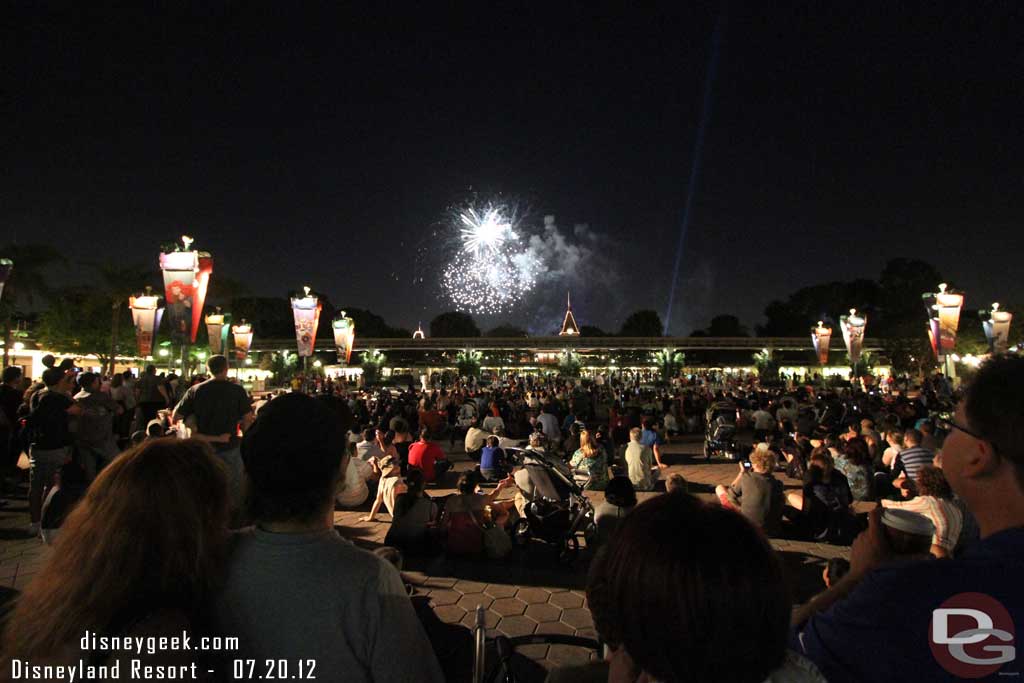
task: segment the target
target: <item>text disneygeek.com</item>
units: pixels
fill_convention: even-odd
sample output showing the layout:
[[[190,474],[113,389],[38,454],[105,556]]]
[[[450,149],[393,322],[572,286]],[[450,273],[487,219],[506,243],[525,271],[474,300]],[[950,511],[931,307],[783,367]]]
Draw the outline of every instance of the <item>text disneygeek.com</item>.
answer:
[[[189,655],[175,657],[173,653],[230,652],[239,650],[239,639],[232,637],[193,637],[185,631],[179,636],[143,637],[109,637],[87,632],[79,642],[82,654],[77,662],[63,664],[37,663],[19,659],[11,659],[9,680],[45,680],[71,682],[93,680],[195,680],[212,676],[237,680],[275,679],[312,680],[316,679],[316,661],[311,659],[275,660],[231,659],[230,655],[199,657],[203,661],[209,659],[209,664],[186,663],[165,664],[166,659],[189,660]],[[208,668],[214,661],[222,662],[215,668]]]

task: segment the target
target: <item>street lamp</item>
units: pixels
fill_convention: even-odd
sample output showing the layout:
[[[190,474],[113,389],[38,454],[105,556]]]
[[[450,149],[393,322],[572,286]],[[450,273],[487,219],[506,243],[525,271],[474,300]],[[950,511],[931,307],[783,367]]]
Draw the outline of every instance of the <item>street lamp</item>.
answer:
[[[1008,349],[1009,332],[1012,319],[1012,313],[999,309],[999,303],[993,303],[988,320],[983,320],[983,328],[992,353],[1006,353]],[[983,316],[986,311],[982,311]]]
[[[322,309],[322,303],[317,295],[311,291],[310,286],[303,286],[303,294],[293,294],[290,298],[291,305],[293,312],[295,331],[299,357],[306,358],[312,355],[314,349],[320,313]]]
[[[964,296],[947,290],[947,284],[943,283],[939,285],[939,292],[922,294],[929,316],[928,331],[932,347],[937,359],[944,367],[944,373],[948,377],[956,376],[951,355],[955,348],[960,314],[964,300]]]
[[[855,370],[860,358],[863,344],[863,340],[866,326],[866,316],[857,313],[856,309],[850,309],[849,315],[840,316],[840,325],[850,360],[851,364]]]
[[[226,331],[225,319],[225,315],[221,313],[220,307],[217,307],[215,313],[210,314],[205,317],[205,322],[207,327],[210,349],[211,353],[216,355],[223,353],[223,335]]]
[[[128,301],[134,323],[136,334],[138,353],[140,357],[144,358],[151,355],[156,332],[158,328],[163,311],[159,306],[161,297],[152,294],[151,289],[147,287],[145,294],[138,296],[131,296]]]
[[[246,360],[250,349],[253,337],[252,325],[242,319],[239,324],[233,325],[231,329],[233,334],[236,353],[237,360]]]
[[[341,311],[339,315],[332,321],[332,327],[337,350],[339,364],[343,357],[346,364],[350,362],[351,353],[354,344],[355,330],[355,324],[353,319],[345,316],[345,311]]]
[[[830,340],[832,333],[832,328],[824,326],[823,321],[818,321],[816,326],[811,329],[811,336],[815,351],[819,364],[823,365],[827,364]]]

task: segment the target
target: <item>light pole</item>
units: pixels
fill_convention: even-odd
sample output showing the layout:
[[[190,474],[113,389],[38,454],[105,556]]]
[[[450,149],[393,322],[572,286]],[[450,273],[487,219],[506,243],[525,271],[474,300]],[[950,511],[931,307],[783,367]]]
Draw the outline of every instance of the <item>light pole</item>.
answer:
[[[1009,346],[1009,332],[1012,319],[1012,313],[1000,309],[999,303],[993,303],[991,311],[987,312],[989,316],[988,320],[983,319],[983,328],[992,353],[1006,353]],[[986,311],[981,311],[982,315],[986,315]]]
[[[941,283],[938,292],[926,293],[922,295],[929,316],[928,331],[933,350],[947,378],[951,379],[955,378],[955,369],[952,357],[955,348],[960,314],[964,301],[964,295],[947,290],[947,284]]]

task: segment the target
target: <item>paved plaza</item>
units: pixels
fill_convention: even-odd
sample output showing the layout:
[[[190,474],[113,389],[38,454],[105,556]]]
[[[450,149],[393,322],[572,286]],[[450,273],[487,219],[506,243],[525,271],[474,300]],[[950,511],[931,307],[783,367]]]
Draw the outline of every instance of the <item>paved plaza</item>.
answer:
[[[481,604],[487,611],[487,624],[491,634],[502,633],[509,636],[552,633],[595,637],[595,631],[584,593],[587,560],[586,551],[570,567],[559,562],[557,551],[538,542],[499,561],[436,558],[432,560],[408,560],[404,574],[418,595],[428,595],[437,616],[446,623],[472,624],[476,607]],[[0,585],[21,590],[32,581],[52,550],[37,539],[26,538],[27,504],[24,496],[15,498],[7,508],[0,511]],[[849,547],[781,540],[771,540],[785,565],[790,589],[798,603],[822,589],[821,570],[829,557],[848,557]],[[717,461],[706,463],[700,453],[701,441],[694,435],[665,447],[668,474],[679,471],[689,482],[691,492],[706,500],[714,500],[714,485],[730,483],[737,471],[736,463]],[[340,533],[362,547],[373,549],[382,546],[390,517],[382,512],[375,523],[359,522],[359,517],[366,514],[368,504],[358,511],[336,511],[335,522]],[[590,656],[586,651],[568,646],[529,645],[521,651],[543,667],[583,662]],[[459,449],[449,453],[456,465],[439,488],[427,489],[432,496],[453,493],[457,473],[473,467]],[[784,480],[788,490],[800,486],[795,480]],[[641,499],[660,494],[638,494]],[[594,493],[593,497],[599,500],[602,494]]]

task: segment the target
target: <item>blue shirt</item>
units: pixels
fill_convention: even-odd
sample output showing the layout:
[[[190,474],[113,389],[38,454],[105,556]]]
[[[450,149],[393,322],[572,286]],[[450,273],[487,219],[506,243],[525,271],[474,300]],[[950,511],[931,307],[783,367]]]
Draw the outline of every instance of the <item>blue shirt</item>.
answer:
[[[640,441],[642,445],[652,447],[655,445],[662,445],[663,441],[656,431],[645,429],[641,433],[641,437]]]
[[[503,459],[504,453],[500,447],[484,446],[481,451],[480,468],[482,470],[495,469],[500,466]]]
[[[1007,609],[1018,632],[1015,644],[1020,654],[1021,640],[1020,633],[1024,617],[1024,527],[1002,531],[976,543],[959,559],[921,560],[886,566],[869,573],[845,599],[791,631],[790,647],[814,662],[830,683],[854,682],[945,681],[954,679],[934,658],[929,643],[932,612],[948,599],[960,593],[979,592],[995,598]],[[1002,665],[1002,673],[1019,672],[1024,659],[1018,654],[1018,660]],[[991,637],[984,645],[1003,645]],[[1014,680],[1005,675],[998,680]]]

